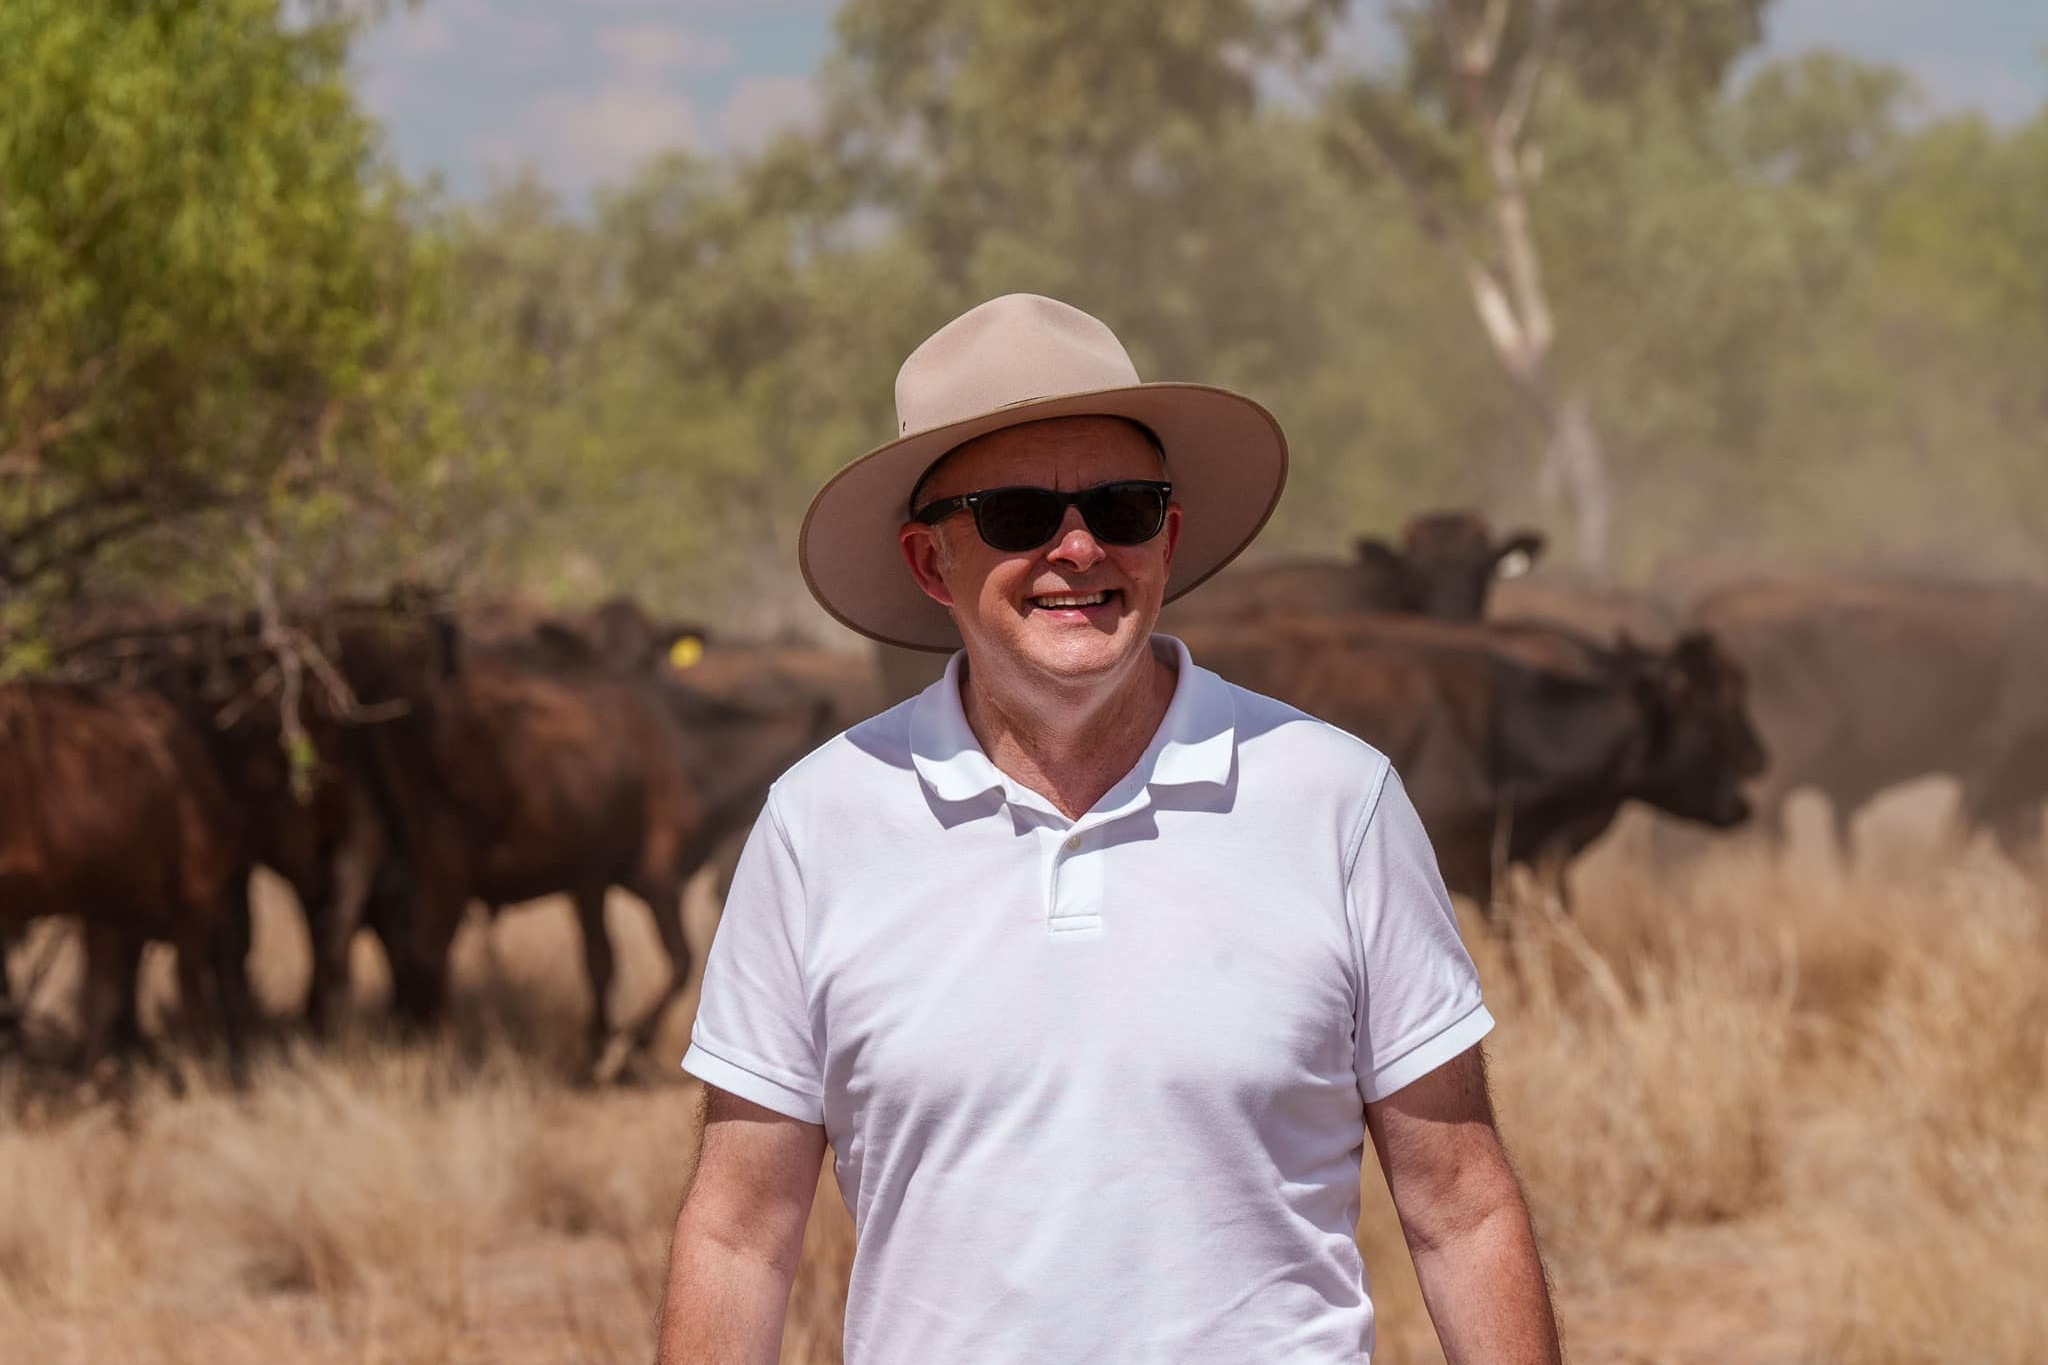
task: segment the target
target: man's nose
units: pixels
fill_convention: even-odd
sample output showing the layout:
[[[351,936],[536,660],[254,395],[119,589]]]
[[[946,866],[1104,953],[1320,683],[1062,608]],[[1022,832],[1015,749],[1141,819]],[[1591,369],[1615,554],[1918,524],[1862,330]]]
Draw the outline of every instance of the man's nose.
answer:
[[[1086,525],[1078,507],[1065,508],[1065,515],[1052,547],[1048,552],[1048,559],[1081,572],[1090,569],[1105,557],[1106,552]]]

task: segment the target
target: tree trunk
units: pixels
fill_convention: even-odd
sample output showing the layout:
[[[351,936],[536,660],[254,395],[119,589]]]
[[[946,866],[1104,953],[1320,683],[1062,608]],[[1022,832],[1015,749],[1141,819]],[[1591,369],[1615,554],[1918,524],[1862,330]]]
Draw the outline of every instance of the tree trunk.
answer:
[[[1583,396],[1573,392],[1557,400],[1549,411],[1550,437],[1544,453],[1543,484],[1546,492],[1561,493],[1571,509],[1575,531],[1575,545],[1582,567],[1603,574],[1611,568],[1613,545],[1613,487],[1605,450]]]

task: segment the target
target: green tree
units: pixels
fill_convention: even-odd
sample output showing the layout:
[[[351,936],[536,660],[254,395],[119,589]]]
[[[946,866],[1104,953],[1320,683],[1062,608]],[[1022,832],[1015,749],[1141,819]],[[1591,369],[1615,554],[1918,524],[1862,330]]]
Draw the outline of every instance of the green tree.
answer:
[[[345,77],[346,25],[286,23],[275,0],[6,0],[0,14],[0,290],[0,595],[15,605],[75,589],[85,571],[144,537],[213,517],[209,540],[252,526],[274,543],[289,530],[342,524],[341,490],[378,491],[400,507],[391,479],[414,474],[436,435],[417,343],[432,302],[433,258],[406,220],[402,195],[377,167],[375,128],[357,111]]]
[[[1585,105],[1644,114],[1676,108],[1688,120],[1718,94],[1734,62],[1760,39],[1765,0],[1677,0],[1653,6],[1601,0],[1395,0],[1388,12],[1401,41],[1402,59],[1386,72],[1345,72],[1329,85],[1327,127],[1342,162],[1357,177],[1399,185],[1425,234],[1453,257],[1487,339],[1501,367],[1545,432],[1544,478],[1570,495],[1581,560],[1604,568],[1613,554],[1615,492],[1608,451],[1582,383],[1560,368],[1558,312],[1546,269],[1540,224],[1547,113],[1562,93]]]
[[[1341,2],[1217,0],[1171,7],[1129,0],[1090,4],[995,0],[940,5],[908,0],[857,0],[840,11],[841,50],[829,67],[829,140],[870,214],[932,268],[910,341],[965,307],[998,293],[1025,289],[1073,300],[1107,320],[1130,347],[1142,374],[1201,378],[1251,391],[1275,409],[1294,440],[1292,488],[1269,542],[1337,550],[1360,525],[1431,498],[1469,492],[1500,423],[1500,408],[1468,381],[1484,355],[1475,340],[1444,326],[1428,293],[1447,273],[1382,212],[1365,211],[1320,155],[1313,126],[1274,92],[1322,51]]]

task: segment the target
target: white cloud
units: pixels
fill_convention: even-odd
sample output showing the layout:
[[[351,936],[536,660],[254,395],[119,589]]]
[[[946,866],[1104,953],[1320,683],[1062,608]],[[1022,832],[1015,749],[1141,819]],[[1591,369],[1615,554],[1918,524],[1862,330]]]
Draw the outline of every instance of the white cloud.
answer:
[[[679,26],[651,24],[614,25],[600,30],[595,38],[599,50],[620,66],[635,74],[649,74],[690,69],[711,69],[728,65],[735,59],[735,48],[729,40],[713,35],[700,34]]]
[[[527,163],[535,167],[547,182],[576,194],[624,179],[651,157],[674,149],[701,146],[703,137],[696,111],[686,99],[672,91],[643,83],[622,83],[587,92],[556,91],[538,98],[515,129],[476,141],[474,150],[500,174]]]
[[[810,77],[784,75],[755,77],[741,81],[718,116],[717,125],[721,140],[728,147],[744,150],[759,148],[783,130],[808,126],[816,119],[820,103],[817,87]]]

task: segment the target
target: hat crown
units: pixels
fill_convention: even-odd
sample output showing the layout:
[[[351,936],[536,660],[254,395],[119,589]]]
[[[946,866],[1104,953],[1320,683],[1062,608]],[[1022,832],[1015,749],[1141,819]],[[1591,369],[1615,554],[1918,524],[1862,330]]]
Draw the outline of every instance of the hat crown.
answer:
[[[1079,309],[1040,295],[1019,293],[993,299],[956,318],[921,344],[902,365],[895,384],[899,433],[907,436],[1049,397],[1130,386],[1141,382],[1126,350],[1105,324]]]

